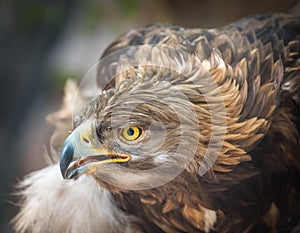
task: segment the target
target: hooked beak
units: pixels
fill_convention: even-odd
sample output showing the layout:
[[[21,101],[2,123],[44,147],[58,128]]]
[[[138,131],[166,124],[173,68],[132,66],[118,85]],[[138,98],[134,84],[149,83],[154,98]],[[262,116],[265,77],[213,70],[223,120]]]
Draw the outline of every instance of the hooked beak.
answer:
[[[101,145],[97,145],[96,139],[96,135],[97,134],[93,135],[92,125],[93,125],[91,121],[86,121],[78,127],[68,136],[63,145],[60,158],[60,167],[61,173],[64,179],[72,179],[77,177],[83,174],[91,174],[95,173],[102,164],[109,163],[119,163],[126,162],[130,160],[130,155],[118,153],[107,148],[101,147]]]

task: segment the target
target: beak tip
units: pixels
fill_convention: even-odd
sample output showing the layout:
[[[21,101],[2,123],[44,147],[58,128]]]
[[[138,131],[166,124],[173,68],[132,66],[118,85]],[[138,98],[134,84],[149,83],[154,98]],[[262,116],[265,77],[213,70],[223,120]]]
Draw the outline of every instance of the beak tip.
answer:
[[[62,175],[64,179],[67,179],[67,176],[66,172],[68,167],[73,160],[74,154],[74,148],[72,144],[67,143],[67,140],[63,145],[60,158],[60,170]]]
[[[63,179],[67,179],[66,174],[67,167],[63,166],[62,167],[62,163],[60,163],[60,168],[61,174],[63,178]]]

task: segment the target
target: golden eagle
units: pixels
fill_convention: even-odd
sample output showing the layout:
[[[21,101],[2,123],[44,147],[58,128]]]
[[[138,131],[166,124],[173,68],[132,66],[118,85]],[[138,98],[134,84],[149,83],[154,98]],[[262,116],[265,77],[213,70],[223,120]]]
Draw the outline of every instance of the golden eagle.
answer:
[[[104,88],[74,117],[72,132],[67,135],[72,116],[71,104],[76,88],[68,82],[64,109],[51,115],[49,119],[56,127],[52,141],[53,145],[58,145],[60,156],[59,162],[30,175],[20,184],[22,197],[21,209],[14,221],[17,232],[81,233],[86,232],[229,232],[299,232],[300,228],[300,17],[284,14],[269,14],[245,18],[222,28],[214,29],[189,29],[170,25],[158,24],[132,30],[117,38],[104,52],[98,70],[97,81]],[[59,139],[66,136],[65,142],[60,144]]]

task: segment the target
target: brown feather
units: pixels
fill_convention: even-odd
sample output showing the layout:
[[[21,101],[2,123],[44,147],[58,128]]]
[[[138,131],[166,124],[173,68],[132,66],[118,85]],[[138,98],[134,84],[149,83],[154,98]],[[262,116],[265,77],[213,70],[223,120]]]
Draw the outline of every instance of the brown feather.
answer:
[[[220,29],[190,29],[160,24],[134,29],[120,36],[107,48],[102,57],[103,61],[98,68],[98,84],[104,91],[85,106],[75,119],[74,129],[86,120],[91,118],[95,120],[97,135],[102,146],[123,151],[114,140],[111,130],[123,126],[127,118],[129,123],[147,126],[146,140],[151,134],[150,126],[160,127],[154,123],[161,122],[165,128],[165,139],[161,140],[162,134],[154,134],[154,141],[158,146],[139,144],[138,157],[145,160],[124,162],[124,168],[139,170],[152,169],[160,164],[155,160],[162,154],[173,171],[183,171],[169,182],[157,187],[151,185],[155,180],[170,176],[169,172],[164,170],[146,178],[140,177],[139,184],[147,189],[132,190],[115,186],[110,183],[116,176],[123,182],[131,183],[129,174],[114,171],[107,174],[108,179],[104,180],[100,170],[92,175],[100,189],[108,191],[115,205],[109,213],[121,218],[115,223],[123,228],[128,223],[126,230],[149,232],[286,232],[299,228],[300,217],[300,156],[300,21],[300,17],[281,14],[269,14],[245,18]],[[32,230],[33,218],[26,227],[24,210],[30,208],[27,200],[17,220],[17,228],[21,232]],[[56,124],[59,133],[64,128],[59,125],[63,111],[49,117],[50,121]],[[178,153],[177,148],[182,142],[185,147]],[[137,149],[129,147],[127,152],[133,154]],[[55,134],[58,139],[62,134]],[[116,227],[112,232],[118,232]]]

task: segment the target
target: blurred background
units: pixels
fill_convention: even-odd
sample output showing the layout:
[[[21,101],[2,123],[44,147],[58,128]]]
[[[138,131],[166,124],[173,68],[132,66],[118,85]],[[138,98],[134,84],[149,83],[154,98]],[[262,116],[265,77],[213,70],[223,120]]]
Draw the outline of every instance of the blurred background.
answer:
[[[187,27],[219,27],[245,16],[258,13],[277,12],[285,12],[294,7],[299,0],[226,0],[155,0],[151,1],[143,0],[92,0],[88,1],[54,0],[50,1],[42,0],[1,0],[0,5],[0,166],[0,232],[5,233],[13,232],[9,223],[10,219],[15,215],[18,208],[15,206],[17,199],[12,195],[16,182],[29,172],[42,168],[46,165],[43,155],[43,146],[48,144],[52,129],[45,121],[46,115],[59,109],[63,94],[63,87],[67,79],[73,79],[80,80],[84,75],[97,61],[107,45],[117,36],[133,27],[158,22],[166,22]]]

